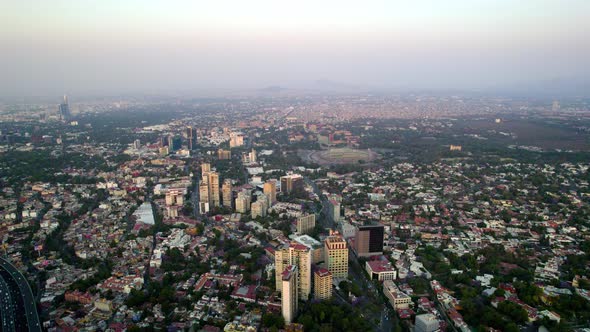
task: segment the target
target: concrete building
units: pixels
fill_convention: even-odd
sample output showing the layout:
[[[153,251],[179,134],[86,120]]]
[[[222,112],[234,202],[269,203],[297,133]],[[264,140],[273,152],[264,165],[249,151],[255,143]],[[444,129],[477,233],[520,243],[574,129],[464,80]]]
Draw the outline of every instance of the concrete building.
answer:
[[[383,252],[384,225],[367,225],[365,226],[359,226],[355,238],[355,251],[359,257],[367,257],[375,255],[381,255]]]
[[[323,268],[318,268],[314,273],[314,299],[325,300],[332,298],[332,274],[327,269]]]
[[[165,197],[165,201],[166,205],[170,206],[174,205],[181,206],[184,204],[184,196],[182,191],[178,190],[168,190],[166,193]]]
[[[297,267],[298,291],[300,299],[307,300],[311,294],[311,264],[312,258],[310,249],[302,244],[293,243],[275,251],[275,265],[276,289],[281,291],[282,287],[281,283],[282,277],[281,275],[287,266],[292,265]]]
[[[332,274],[334,278],[343,278],[343,279],[348,277],[348,250],[346,242],[344,238],[340,234],[336,233],[333,233],[325,239],[324,244],[325,263],[328,269]]]
[[[415,321],[415,332],[434,332],[438,330],[439,328],[439,322],[435,315],[434,315],[430,313],[426,313],[426,314],[417,315]]]
[[[285,323],[292,323],[295,319],[298,309],[298,293],[299,289],[298,284],[298,270],[296,265],[289,265],[280,273],[280,277],[277,282],[281,284],[281,305],[282,313]]]
[[[315,227],[316,223],[316,218],[315,214],[310,214],[308,215],[302,216],[297,218],[297,232],[300,234],[307,234],[311,232]]]

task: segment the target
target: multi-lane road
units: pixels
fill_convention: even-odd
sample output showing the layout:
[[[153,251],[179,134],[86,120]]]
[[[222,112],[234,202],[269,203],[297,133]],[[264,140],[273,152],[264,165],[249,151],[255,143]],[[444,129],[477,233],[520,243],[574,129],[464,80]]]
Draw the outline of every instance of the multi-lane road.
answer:
[[[27,280],[10,262],[0,257],[0,305],[2,305],[2,329],[8,331],[25,330],[32,332],[42,331],[33,293]]]

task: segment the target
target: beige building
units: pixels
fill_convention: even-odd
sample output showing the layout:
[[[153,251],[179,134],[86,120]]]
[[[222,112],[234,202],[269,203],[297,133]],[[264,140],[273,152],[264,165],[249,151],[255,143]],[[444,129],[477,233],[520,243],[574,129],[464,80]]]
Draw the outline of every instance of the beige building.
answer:
[[[301,244],[293,243],[278,250],[275,253],[275,265],[276,289],[280,291],[282,287],[281,282],[281,274],[287,266],[292,265],[297,266],[298,272],[297,271],[298,285],[298,292],[300,299],[307,300],[311,294],[311,260],[312,262],[311,252],[309,248]]]
[[[276,182],[274,181],[268,181],[264,183],[263,191],[264,193],[269,199],[270,206],[274,205],[275,202],[276,204]]]
[[[348,278],[348,251],[347,244],[344,238],[338,233],[331,233],[325,240],[324,245],[325,263],[328,269],[332,274],[334,278]]]
[[[302,216],[297,219],[297,232],[301,234],[305,234],[309,233],[315,228],[315,224],[316,218],[315,214],[310,214],[308,215]]]
[[[208,201],[210,209],[211,208],[220,206],[220,191],[219,174],[214,171],[210,171],[203,174],[202,179],[202,183],[207,185]],[[204,200],[202,197],[200,200]]]
[[[211,171],[211,165],[208,163],[203,163],[202,162],[201,167],[202,176],[206,175],[204,174]]]
[[[232,196],[232,184],[230,179],[226,179],[223,183],[222,188],[222,203],[224,207],[227,207],[232,208],[233,197]]]
[[[231,150],[225,150],[220,148],[219,150],[218,148],[218,159],[221,160],[227,160],[231,159]]]
[[[298,293],[299,289],[298,284],[298,270],[296,265],[288,265],[281,273],[277,283],[281,285],[280,289],[281,291],[281,301],[282,313],[285,323],[292,323],[295,319],[298,309]]]
[[[410,307],[413,303],[410,296],[402,292],[392,280],[385,280],[383,283],[383,292],[388,299],[395,310],[402,309],[406,309]]]
[[[236,212],[241,213],[245,213],[249,211],[250,210],[250,206],[251,196],[246,192],[239,192],[235,200],[235,208]]]
[[[332,274],[327,269],[321,268],[314,272],[314,298],[321,300],[326,300],[332,298]]]

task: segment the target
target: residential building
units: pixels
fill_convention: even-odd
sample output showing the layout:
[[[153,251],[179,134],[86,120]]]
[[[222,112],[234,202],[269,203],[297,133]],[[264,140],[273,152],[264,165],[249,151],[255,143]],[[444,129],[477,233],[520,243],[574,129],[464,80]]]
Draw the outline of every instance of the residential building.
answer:
[[[281,297],[281,305],[282,313],[285,323],[292,323],[295,319],[298,309],[298,293],[299,289],[298,280],[298,268],[294,265],[289,265],[280,273],[280,277],[276,282],[280,283]]]
[[[410,307],[413,303],[411,297],[400,290],[395,283],[391,280],[385,280],[383,283],[383,292],[385,296],[389,299],[390,303],[395,310],[402,309],[406,309]]]
[[[275,256],[276,290],[281,290],[281,274],[287,266],[292,265],[297,266],[297,274],[299,291],[298,292],[300,299],[307,300],[311,294],[311,266],[312,258],[310,249],[306,246],[297,243],[293,243],[277,250],[276,249]]]
[[[300,234],[307,234],[311,232],[315,227],[315,224],[316,218],[315,214],[307,214],[309,215],[302,216],[298,218],[297,219],[297,232]]]
[[[222,205],[225,207],[232,208],[233,199],[232,188],[232,183],[230,179],[225,179],[222,185]]]

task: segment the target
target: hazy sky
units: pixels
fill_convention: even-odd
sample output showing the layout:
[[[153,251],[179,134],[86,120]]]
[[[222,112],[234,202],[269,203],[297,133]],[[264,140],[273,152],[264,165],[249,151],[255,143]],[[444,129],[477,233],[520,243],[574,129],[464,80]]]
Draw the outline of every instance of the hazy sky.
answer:
[[[160,1],[138,0],[63,1],[55,0],[0,0],[0,95],[24,96],[95,93],[166,92],[226,88],[259,88],[271,85],[300,87],[312,86],[317,79],[377,87],[434,88],[483,88],[558,78],[587,79],[590,75],[590,0],[392,0],[374,1],[316,0]]]

